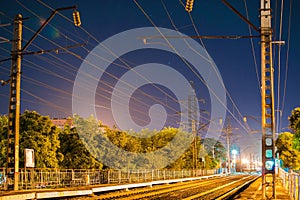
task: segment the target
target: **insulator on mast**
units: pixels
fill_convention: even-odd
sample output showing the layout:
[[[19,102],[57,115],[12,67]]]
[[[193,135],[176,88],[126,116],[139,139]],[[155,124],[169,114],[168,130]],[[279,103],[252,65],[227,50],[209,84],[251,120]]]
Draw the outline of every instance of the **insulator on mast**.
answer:
[[[73,14],[74,25],[76,26],[80,26],[81,24],[80,15],[78,11],[74,11]]]
[[[186,4],[185,9],[187,12],[191,12],[193,7],[194,1],[195,0],[187,0]]]

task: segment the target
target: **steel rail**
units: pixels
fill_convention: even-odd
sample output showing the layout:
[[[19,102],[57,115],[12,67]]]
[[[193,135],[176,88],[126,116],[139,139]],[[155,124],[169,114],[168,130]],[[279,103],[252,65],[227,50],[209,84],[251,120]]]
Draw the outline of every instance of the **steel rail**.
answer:
[[[125,200],[144,199],[172,199],[170,195],[178,192],[182,194],[181,198],[187,197],[187,195],[192,196],[196,194],[201,194],[205,195],[207,188],[214,188],[219,185],[222,185],[216,188],[219,188],[229,183],[227,182],[233,182],[231,181],[238,182],[234,179],[249,178],[249,176],[245,177],[246,176],[230,176],[228,177],[224,177],[215,179],[199,180],[191,182],[179,183],[168,185],[162,185],[151,188],[143,188],[135,190],[125,191],[116,193],[116,192],[104,194],[97,195],[97,199],[121,199]],[[193,194],[189,194],[192,190]],[[207,194],[211,193],[212,189]]]
[[[242,184],[244,187],[244,183],[245,179],[249,179],[249,177],[251,179],[246,181],[246,182],[253,181],[257,179],[258,177],[253,178],[253,177],[250,176],[250,177],[249,176],[226,184],[201,193],[182,199],[185,200],[189,200],[198,199],[198,198],[206,196],[210,194],[215,193],[219,191],[220,191],[224,194],[219,195],[218,197],[214,197],[214,199],[222,199],[224,198],[220,198],[224,195],[226,197],[230,195],[229,193],[233,190],[235,189],[235,188],[228,190],[230,191],[223,192],[224,189],[231,186],[235,185],[239,185],[236,187],[240,187]],[[241,185],[240,182],[243,182]]]
[[[202,180],[204,179],[202,179],[194,181],[191,183],[190,181],[186,182],[177,183],[165,185],[156,186],[156,187],[137,189],[139,190],[131,190],[118,193],[105,194],[105,195],[101,194],[99,195],[99,199],[105,200],[106,199],[124,199],[129,200],[154,197],[155,196],[164,194],[178,190],[186,189],[190,189],[195,187],[199,187],[200,185],[204,185],[211,181],[215,182],[219,182],[221,178],[211,178],[209,179]]]
[[[246,188],[252,183],[259,178],[260,178],[259,176],[257,177],[253,177],[255,178],[251,179],[243,184],[235,188],[234,188],[228,192],[217,198],[214,200],[222,200],[231,199]]]

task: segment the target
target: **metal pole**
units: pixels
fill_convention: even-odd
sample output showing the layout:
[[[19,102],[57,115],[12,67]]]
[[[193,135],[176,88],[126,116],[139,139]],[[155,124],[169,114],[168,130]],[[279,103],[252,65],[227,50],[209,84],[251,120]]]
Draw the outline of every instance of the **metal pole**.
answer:
[[[272,186],[272,197],[275,198],[276,196],[275,187],[276,189],[275,182],[276,178],[274,166],[275,164],[275,140],[274,133],[275,129],[274,108],[274,73],[272,57],[272,38],[271,15],[271,11],[270,0],[261,0],[260,14],[261,26],[261,81],[262,85],[261,89],[262,99],[262,192],[263,198],[266,198],[266,186]],[[266,176],[267,174],[272,174],[272,184],[269,180],[267,183]]]
[[[8,132],[7,161],[7,180],[5,185],[5,189],[10,189],[18,190],[19,162],[19,128],[20,106],[21,70],[21,60],[22,52],[26,50],[27,48],[58,11],[66,10],[71,9],[76,9],[76,6],[59,8],[52,12],[51,16],[47,19],[44,23],[34,35],[25,45],[22,49],[22,14],[17,14],[14,20],[14,25],[12,45],[12,51],[11,55],[12,57],[12,61],[10,79],[10,88],[9,111],[9,126]]]
[[[223,131],[225,134],[226,139],[227,153],[227,169],[228,169],[227,173],[231,173],[231,165],[230,150],[230,138],[232,133],[232,129],[229,117],[227,120],[227,123],[226,128],[223,129]]]
[[[193,142],[193,167],[195,175],[196,177],[197,175],[198,166],[197,164],[198,158],[197,154],[198,156],[197,145],[196,130],[196,121],[194,120],[192,120],[192,126]]]
[[[228,131],[227,133],[226,131],[226,137],[227,149],[227,153],[228,167],[228,173],[231,173],[231,165],[230,150],[229,135]]]
[[[14,20],[14,27],[12,47],[12,60],[10,80],[10,90],[9,113],[9,125],[8,138],[7,161],[7,177],[8,175],[7,188],[5,189],[12,189],[12,185],[14,190],[18,190],[19,168],[19,127],[20,105],[20,95],[21,73],[21,57],[22,33],[22,14],[17,14]]]

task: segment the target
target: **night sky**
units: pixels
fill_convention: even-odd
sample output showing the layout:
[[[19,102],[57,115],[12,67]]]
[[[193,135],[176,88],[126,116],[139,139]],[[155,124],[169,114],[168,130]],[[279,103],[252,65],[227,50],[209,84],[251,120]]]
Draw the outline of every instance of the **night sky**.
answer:
[[[79,44],[86,44],[82,47],[78,47],[45,54],[24,55],[22,62],[22,72],[21,111],[28,110],[35,110],[44,115],[48,115],[53,118],[61,118],[72,116],[72,91],[77,72],[84,60],[95,47],[110,37],[121,32],[132,29],[146,27],[159,27],[177,30],[189,36],[202,35],[237,35],[241,36],[258,35],[256,31],[252,29],[250,34],[248,25],[220,1],[203,0],[195,2],[190,16],[184,9],[185,1],[177,0],[140,0],[134,1],[130,0],[72,1],[67,0],[63,1],[54,0],[49,2],[36,0],[12,1],[0,0],[0,60],[10,57],[11,43],[3,42],[3,38],[11,40],[13,29],[12,25],[14,16],[19,13],[26,18],[23,22],[23,46],[27,42],[44,21],[51,13],[51,9],[77,5],[81,18],[82,24],[80,28],[73,25],[72,10],[62,11],[56,15],[29,47],[27,51],[49,50]],[[250,116],[247,121],[252,132],[262,129],[256,120],[260,121],[261,107],[259,84],[257,76],[260,80],[260,47],[259,38],[252,39],[196,39],[207,51],[217,66],[227,91],[227,114],[234,129],[233,133],[239,136],[237,143],[244,146],[240,149],[246,149],[248,145],[255,152],[259,143],[260,133],[247,133],[247,126],[243,121],[243,116]],[[278,131],[287,130],[288,118],[292,109],[300,105],[300,95],[298,79],[300,62],[299,54],[300,50],[300,28],[297,21],[300,17],[296,9],[300,7],[300,1],[294,1],[290,11],[290,1],[285,1],[283,8],[282,28],[280,32],[281,1],[272,0],[274,36],[274,40],[280,39],[285,41],[285,45],[281,47],[281,55],[279,60],[278,46],[274,46],[275,90],[276,110],[282,110],[282,116],[279,121]],[[108,72],[99,82],[95,97],[97,118],[111,127],[115,124],[111,113],[110,102],[113,89],[118,79],[130,68],[150,62],[161,63],[172,67],[181,73],[189,81],[193,81],[196,93],[198,99],[204,99],[199,102],[201,117],[199,122],[206,123],[210,117],[211,102],[208,89],[196,74],[186,68],[184,62],[177,55],[159,50],[136,50],[121,56],[126,61],[126,65],[117,59],[107,68]],[[146,84],[133,93],[130,103],[130,112],[134,121],[138,124],[143,126],[150,122],[148,111],[151,105],[160,104],[165,107],[167,118],[166,126],[177,126],[179,101],[184,101],[188,99],[180,99],[174,100],[175,96],[167,87],[153,84]],[[228,0],[231,4],[245,16],[249,15],[249,20],[259,28],[259,1],[242,0],[238,1]],[[9,90],[9,85],[0,87],[0,114],[7,114],[8,110]],[[0,62],[0,79],[7,80],[9,77],[10,61]],[[278,100],[278,82],[279,86],[279,103]]]

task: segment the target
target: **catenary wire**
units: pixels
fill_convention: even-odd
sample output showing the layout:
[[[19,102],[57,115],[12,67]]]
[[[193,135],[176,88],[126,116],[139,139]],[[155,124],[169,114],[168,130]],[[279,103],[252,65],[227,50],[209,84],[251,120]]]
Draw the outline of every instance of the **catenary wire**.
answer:
[[[291,31],[292,13],[292,9],[293,7],[292,0],[290,0],[289,11],[288,28],[287,46],[286,56],[285,69],[284,81],[283,92],[282,102],[281,111],[284,112],[285,102],[286,96],[287,82],[288,78],[289,60],[290,41],[291,37]],[[281,132],[281,122],[279,128]]]
[[[226,109],[233,117],[242,128],[247,132],[248,132],[247,128],[244,126],[230,110],[226,105],[223,105]],[[225,85],[224,88],[225,90],[227,95],[235,108],[238,112],[241,117],[242,119],[243,117],[236,105],[227,89],[226,89]],[[200,35],[198,30],[196,26],[192,17],[191,13],[189,13],[189,16],[192,23],[195,31],[197,35]],[[206,52],[208,52],[204,44],[202,39],[200,37],[199,39]],[[184,8],[184,5],[182,1],[180,0],[179,1]],[[222,80],[219,74],[218,73],[218,77],[220,81]],[[209,61],[212,62],[212,60]]]
[[[80,29],[82,30],[93,39],[97,42],[103,47],[111,54],[117,59],[121,61],[122,63],[128,67],[128,69],[131,69],[131,67],[124,61],[125,60],[120,58],[106,46],[104,44],[100,43],[100,41],[91,34],[85,29],[81,26]],[[178,101],[171,96],[169,94],[162,90],[154,84],[152,84],[153,86],[161,92],[163,93],[170,98],[175,102]],[[46,7],[52,10],[54,9],[40,0],[36,0],[40,3]],[[132,69],[134,72],[146,80],[148,80],[145,77],[138,73],[133,69]],[[67,18],[67,17],[60,13],[57,13],[64,18],[69,21],[71,21],[71,20]],[[150,94],[150,96],[148,95],[149,98],[152,98]]]

